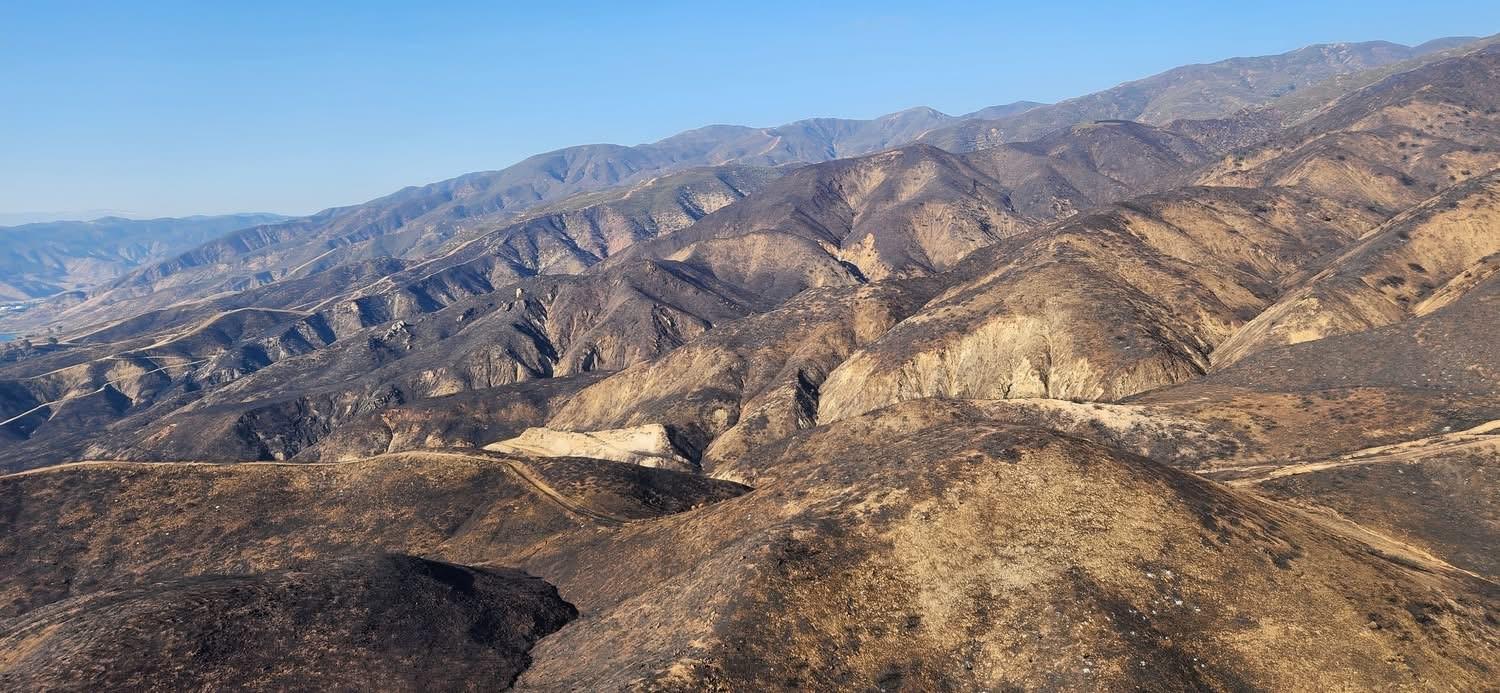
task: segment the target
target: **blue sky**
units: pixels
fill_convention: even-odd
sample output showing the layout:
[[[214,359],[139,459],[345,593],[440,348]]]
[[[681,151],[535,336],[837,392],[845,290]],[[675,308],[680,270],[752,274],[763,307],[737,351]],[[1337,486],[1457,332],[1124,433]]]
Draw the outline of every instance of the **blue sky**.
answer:
[[[1311,43],[1383,39],[1411,44],[1446,35],[1500,33],[1500,3],[1484,2],[999,2],[609,2],[279,2],[92,2],[0,0],[0,213],[106,209],[165,215],[243,211],[309,212],[468,172],[503,167],[533,153],[587,142],[641,143],[708,123],[771,125],[810,116],[868,117],[921,104],[956,113],[1020,99],[1055,101],[1187,63],[1280,52]]]

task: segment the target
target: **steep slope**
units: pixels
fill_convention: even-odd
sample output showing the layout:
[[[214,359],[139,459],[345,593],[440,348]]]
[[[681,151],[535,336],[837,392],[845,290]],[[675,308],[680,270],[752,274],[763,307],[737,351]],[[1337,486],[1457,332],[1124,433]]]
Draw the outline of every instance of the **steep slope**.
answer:
[[[235,214],[230,215],[140,220],[108,217],[87,221],[55,221],[0,228],[0,300],[24,300],[40,298],[66,291],[77,291],[111,280],[142,264],[160,260],[214,238],[239,229],[285,220],[276,214]]]
[[[1191,137],[1136,124],[1113,122],[1071,128],[1040,141],[957,156],[923,145],[805,167],[737,200],[738,182],[766,180],[756,169],[715,169],[669,176],[641,187],[587,197],[492,233],[474,235],[438,261],[400,266],[381,279],[329,287],[314,276],[133,318],[1,371],[11,383],[2,406],[12,420],[8,434],[28,440],[4,456],[37,464],[93,454],[155,458],[205,455],[220,440],[240,459],[275,459],[308,453],[337,427],[402,403],[547,377],[621,368],[662,355],[717,326],[769,309],[809,288],[949,272],[974,251],[1022,233],[1040,221],[1179,182],[1208,152]],[[915,396],[1057,396],[1108,400],[1183,380],[1204,371],[1227,340],[1341,247],[1411,197],[1374,196],[1307,177],[1243,181],[1296,185],[1253,192],[1230,187],[1188,189],[1070,220],[1040,235],[987,251],[944,281],[951,288],[927,310],[861,349],[819,393],[821,416],[838,417]],[[1285,143],[1359,135],[1363,116],[1430,99],[1482,99],[1493,48],[1405,72],[1350,96],[1304,127],[1344,129],[1329,135],[1289,133]],[[251,300],[300,300],[293,312],[238,335],[238,341],[178,339]],[[692,455],[702,454],[724,427],[692,415],[679,421],[565,422],[565,428],[667,423]],[[1484,124],[1465,125],[1466,157],[1488,156]],[[1271,170],[1286,146],[1246,158],[1242,171]],[[1001,335],[1030,335],[999,352],[984,345]],[[90,441],[101,424],[115,426],[107,445]],[[335,456],[379,451],[360,442]],[[1017,190],[1039,220],[1014,208]],[[1219,183],[1219,162],[1201,179]],[[685,228],[680,225],[733,199]]]
[[[515,375],[476,383],[467,378],[445,389],[433,385],[442,378],[424,358],[423,384],[398,388],[408,396],[428,396],[523,379],[623,367],[668,351],[709,328],[771,307],[811,287],[851,285],[883,278],[929,274],[946,269],[964,255],[1034,224],[1009,208],[1004,184],[985,172],[1025,182],[1042,176],[1065,184],[1048,188],[1065,211],[1171,181],[1199,159],[1191,144],[1143,126],[1109,124],[1078,129],[1050,140],[1023,158],[1004,162],[984,153],[977,164],[929,147],[904,148],[877,155],[816,165],[799,170],[677,232],[628,246],[573,280],[560,277],[516,284],[526,300],[508,302],[509,322],[483,317],[497,302],[483,295],[499,282],[452,280],[465,265],[433,270],[405,286],[396,281],[419,272],[403,272],[360,291],[356,299],[324,308],[320,314],[342,342],[351,330],[392,320],[445,325],[433,338],[445,341],[453,331],[439,318],[418,320],[435,309],[456,316],[464,332],[528,325],[503,352],[485,345],[487,369],[515,361]],[[1116,153],[1126,154],[1156,175],[1112,177],[1109,189],[1080,193],[1088,177],[1102,178],[1100,161],[1114,162]],[[469,360],[462,345],[433,343],[428,352],[447,347],[449,362]],[[364,377],[367,373],[336,366],[334,371]],[[1068,175],[1056,177],[1052,162],[1068,169]]]
[[[965,160],[1001,183],[1010,191],[1010,199],[1018,211],[1034,219],[1051,220],[1144,193],[1163,191],[1187,182],[1189,172],[1210,160],[1210,152],[1195,140],[1160,129],[1128,121],[1099,121],[1062,130],[1034,142],[1005,144],[965,155]]]
[[[1012,208],[1002,185],[955,155],[920,145],[865,157],[837,161],[797,170],[741,203],[730,206],[684,231],[633,247],[619,257],[623,261],[640,257],[662,257],[705,269],[720,278],[780,301],[810,286],[870,280],[943,270],[971,251],[1024,229],[1029,222]]]
[[[814,424],[818,392],[828,373],[858,348],[874,340],[927,301],[940,286],[930,278],[808,291],[774,310],[734,322],[707,333],[657,359],[621,370],[571,396],[548,421],[548,427],[578,432],[650,424],[665,425],[676,447],[701,462],[705,473],[716,474],[721,463]]]
[[[32,316],[31,323],[59,323],[75,328],[104,318],[111,309],[134,313],[227,290],[238,290],[286,277],[301,276],[344,264],[384,257],[420,259],[442,248],[449,240],[512,221],[524,211],[582,193],[641,182],[694,167],[736,165],[767,167],[817,162],[865,154],[904,144],[937,126],[957,119],[927,108],[916,108],[869,120],[813,119],[770,128],[718,125],[685,132],[654,143],[636,146],[586,145],[537,155],[500,171],[473,173],[420,187],[412,187],[360,205],[330,209],[305,218],[247,229],[139,270],[90,296],[84,306],[55,305]]]
[[[383,556],[322,562],[305,568],[235,576],[183,578],[140,588],[107,590],[54,604],[0,624],[0,684],[13,691],[91,688],[169,690],[220,688],[245,690],[378,688],[386,690],[488,690],[508,686],[529,663],[526,653],[532,644],[577,615],[549,584],[515,571],[483,570],[403,556]]]
[[[1399,215],[1374,230],[1236,333],[1213,357],[1216,364],[1229,364],[1267,346],[1301,342],[1373,328],[1429,313],[1455,300],[1500,269],[1500,235],[1493,231],[1500,219],[1500,171],[1473,178]]]
[[[1313,46],[1278,56],[1233,59],[1209,65],[1188,66],[1048,107],[1020,101],[955,118],[923,107],[866,120],[812,119],[766,129],[718,125],[682,133],[655,143],[636,146],[586,145],[538,155],[501,171],[475,173],[421,187],[412,187],[362,205],[331,209],[303,219],[248,229],[139,271],[89,299],[85,307],[70,308],[71,301],[53,303],[29,314],[26,329],[58,325],[75,328],[107,318],[107,306],[119,304],[122,312],[135,313],[228,290],[235,291],[283,278],[288,270],[308,274],[342,265],[388,257],[412,259],[428,256],[451,241],[506,222],[533,207],[592,190],[637,183],[667,173],[708,165],[785,166],[863,155],[921,140],[955,151],[967,151],[1004,142],[1030,140],[1095,120],[1124,119],[1162,125],[1177,119],[1223,117],[1297,87],[1323,82],[1328,78],[1451,48],[1457,39],[1436,41],[1413,48],[1381,42]]]
[[[390,233],[368,240],[343,238],[315,244],[300,235],[305,221],[253,229],[206,244],[176,259],[177,266],[148,268],[96,291],[80,304],[66,306],[54,319],[77,326],[91,325],[196,299],[221,310],[248,306],[292,308],[336,300],[354,289],[389,279],[383,286],[429,283],[412,289],[440,294],[449,284],[506,283],[539,273],[576,272],[637,240],[681,229],[704,215],[757,190],[779,174],[769,169],[730,166],[692,170],[648,179],[626,187],[572,197],[537,209],[519,219],[483,217],[451,227],[415,246],[401,247]],[[389,257],[423,258],[434,256],[430,262],[394,261]],[[374,273],[356,272],[359,267],[373,265],[381,269]],[[45,306],[27,314],[47,313]]]
[[[1339,100],[1319,116],[1264,145],[1226,157],[1199,178],[1205,183],[1254,186],[1255,190],[1187,188],[1123,205],[1120,211],[1058,225],[1028,246],[998,246],[979,256],[993,266],[964,280],[830,376],[820,404],[820,420],[830,420],[913,396],[1115,398],[1187,379],[1208,369],[1211,359],[1229,362],[1261,344],[1286,341],[1291,333],[1314,337],[1391,322],[1408,311],[1400,306],[1422,300],[1456,278],[1434,307],[1483,277],[1489,253],[1487,179],[1474,182],[1395,219],[1337,260],[1332,253],[1376,224],[1469,174],[1479,175],[1500,152],[1492,116],[1500,49],[1490,46],[1387,78]],[[1352,268],[1309,280],[1320,289],[1299,290],[1300,282],[1329,263]],[[1410,244],[1412,224],[1426,224],[1432,240]],[[1434,265],[1433,277],[1421,276],[1424,256]],[[1139,343],[1116,328],[1141,331]],[[1446,174],[1461,161],[1474,166]]]
[[[1177,180],[1203,155],[1191,142],[1146,126],[1113,122],[1078,128],[1023,150],[978,153],[970,160],[922,145],[807,167],[768,184],[763,170],[718,168],[667,176],[637,188],[585,196],[529,220],[466,241],[444,256],[351,287],[339,270],[143,314],[70,339],[62,350],[0,371],[28,394],[0,402],[0,411],[55,419],[52,401],[109,387],[127,394],[84,418],[56,418],[56,425],[12,429],[34,441],[0,456],[11,464],[62,461],[83,454],[153,459],[192,458],[215,452],[241,459],[280,459],[303,453],[337,428],[395,404],[535,379],[624,367],[661,355],[716,326],[769,309],[812,286],[852,286],[878,279],[939,273],[973,251],[1036,224],[1010,207],[1004,181],[1012,181],[1049,202],[1038,213],[1056,216]],[[334,457],[382,452],[378,424],[369,439],[340,442],[326,449]],[[317,296],[320,289],[332,295],[291,312],[242,309]],[[211,327],[251,316],[269,318],[222,334]],[[109,439],[88,447],[101,425],[111,425]],[[154,379],[149,385],[132,382],[146,372]],[[696,456],[706,439],[687,446]],[[328,287],[319,278],[345,280]]]
[[[814,419],[818,391],[828,373],[856,348],[866,345],[931,298],[942,281],[881,283],[867,288],[809,291],[771,312],[722,327],[649,364],[631,368],[578,394],[548,424],[571,430],[593,430],[648,423],[667,423],[681,449],[704,454],[706,466],[805,426]],[[674,247],[709,234],[728,236],[744,228],[762,227],[772,232],[813,226],[836,237],[845,228],[871,227],[887,235],[920,216],[907,212],[893,221],[891,213],[873,214],[869,202],[841,216],[825,212],[840,201],[880,199],[856,193],[819,206],[817,198],[792,197],[790,202],[772,196],[778,191],[848,191],[847,180],[872,178],[867,166],[885,164],[878,177],[885,188],[895,179],[908,191],[914,170],[927,186],[921,195],[964,193],[961,175],[945,189],[926,182],[931,160],[951,171],[966,171],[955,160],[972,166],[969,177],[988,174],[995,185],[1026,191],[1036,213],[1045,219],[1176,181],[1207,156],[1194,144],[1151,127],[1128,123],[1104,123],[1078,127],[1039,142],[1003,147],[956,158],[926,149],[907,148],[850,163],[854,166],[818,165],[797,172],[758,196],[728,210],[742,213],[734,218],[713,217],[677,237],[640,247],[641,252]]]
[[[477,296],[409,320],[379,321],[371,328],[335,329],[339,339],[316,347],[301,340],[315,325],[359,319],[354,303],[331,310],[325,323],[318,314],[262,342],[246,342],[219,354],[135,407],[105,436],[84,433],[89,457],[141,459],[189,459],[215,454],[235,459],[287,459],[308,449],[336,426],[406,402],[534,380],[616,368],[660,355],[715,326],[771,307],[755,297],[674,262],[640,262],[610,273],[536,278],[518,285],[520,297]],[[206,383],[201,380],[255,358],[262,360],[249,372]],[[75,459],[83,452],[76,448],[58,454]]]
[[[818,421],[832,421],[906,399],[935,396],[978,398],[1040,397],[1109,400],[1191,378],[1208,370],[1210,353],[1241,325],[1269,305],[1300,268],[1353,239],[1376,220],[1370,213],[1287,189],[1188,188],[1132,200],[975,253],[948,277],[946,291],[835,369],[822,388]]]
[[[1275,113],[1282,124],[1289,126],[1301,124],[1318,115],[1339,98],[1379,82],[1393,75],[1422,67],[1428,64],[1464,55],[1500,41],[1500,33],[1481,38],[1455,37],[1436,39],[1417,46],[1414,51],[1417,55],[1407,59],[1355,72],[1341,73],[1319,83],[1289,93],[1274,99],[1266,109]]]
[[[1390,215],[1417,203],[1451,185],[1487,172],[1500,164],[1500,91],[1494,87],[1500,72],[1500,44],[1491,44],[1472,52],[1428,64],[1389,77],[1337,100],[1314,118],[1265,143],[1228,155],[1199,177],[1203,184],[1246,186],[1293,185],[1342,199],[1363,201]]]

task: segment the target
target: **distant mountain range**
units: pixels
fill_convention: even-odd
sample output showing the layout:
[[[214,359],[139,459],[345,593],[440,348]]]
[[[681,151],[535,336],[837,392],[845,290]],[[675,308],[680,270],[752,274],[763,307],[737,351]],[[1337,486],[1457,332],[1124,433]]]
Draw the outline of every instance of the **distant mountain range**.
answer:
[[[714,125],[684,132],[654,143],[634,146],[603,144],[575,146],[534,156],[502,170],[469,174],[423,186],[408,188],[363,204],[325,210],[312,216],[249,227],[178,254],[154,259],[118,278],[103,277],[82,303],[73,295],[15,321],[0,320],[0,326],[19,333],[61,319],[72,323],[160,307],[191,297],[239,290],[348,265],[351,271],[376,258],[411,260],[428,257],[450,243],[518,221],[532,208],[584,192],[645,182],[662,174],[702,166],[788,167],[872,153],[920,140],[959,154],[1008,142],[1036,139],[1079,123],[1103,119],[1133,119],[1159,125],[1192,118],[1188,125],[1210,133],[1217,125],[1204,119],[1225,118],[1273,104],[1277,99],[1338,77],[1440,54],[1472,40],[1456,36],[1409,47],[1384,41],[1315,45],[1282,54],[1187,66],[1058,104],[1015,102],[955,117],[923,106],[867,120],[815,118],[768,128]],[[1269,135],[1280,126],[1280,116],[1258,113],[1233,123],[1219,144],[1238,146]],[[41,295],[61,282],[44,280],[40,285],[9,289],[12,295]]]
[[[116,217],[128,219],[137,219],[148,218],[152,215],[140,214],[124,210],[102,209],[41,212],[0,212],[0,227],[7,226],[15,226],[49,222],[83,220],[94,220],[106,217]]]
[[[103,217],[88,221],[49,221],[0,228],[0,300],[27,300],[82,289],[114,279],[141,265],[162,259],[234,230],[251,226],[283,221],[287,218],[276,214],[255,213],[180,218],[134,219]]]

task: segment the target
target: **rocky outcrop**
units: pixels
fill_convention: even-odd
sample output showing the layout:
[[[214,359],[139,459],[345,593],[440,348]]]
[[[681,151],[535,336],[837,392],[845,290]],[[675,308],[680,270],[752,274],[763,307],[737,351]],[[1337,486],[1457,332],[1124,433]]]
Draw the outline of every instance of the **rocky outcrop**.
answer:
[[[696,471],[696,466],[674,449],[665,429],[661,424],[647,424],[628,428],[581,432],[559,431],[541,427],[529,427],[518,436],[483,446],[487,450],[518,455],[544,457],[585,457],[648,467],[663,468],[681,471]]]
[[[828,373],[858,348],[873,341],[901,319],[911,314],[937,290],[938,283],[927,278],[862,286],[810,290],[774,310],[746,318],[712,330],[657,359],[632,366],[581,391],[561,406],[547,424],[553,428],[584,431],[659,422],[665,424],[677,447],[701,463],[706,473],[720,475],[720,465],[756,448],[814,424],[820,387]]]

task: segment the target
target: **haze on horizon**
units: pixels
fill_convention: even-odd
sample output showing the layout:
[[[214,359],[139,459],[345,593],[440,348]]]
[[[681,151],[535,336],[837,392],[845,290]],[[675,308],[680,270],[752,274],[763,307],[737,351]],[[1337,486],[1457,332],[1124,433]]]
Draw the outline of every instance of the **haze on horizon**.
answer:
[[[1262,3],[1254,7],[1202,7],[1192,3],[1078,2],[1042,7],[1021,3],[831,3],[816,7],[776,0],[748,10],[665,2],[644,10],[605,2],[539,10],[465,1],[417,8],[403,3],[266,3],[240,8],[165,1],[129,7],[100,2],[17,2],[0,9],[0,74],[11,106],[0,120],[0,151],[6,152],[0,218],[16,224],[45,211],[52,219],[105,208],[147,217],[258,211],[300,214],[374,198],[402,187],[502,167],[536,153],[594,141],[635,145],[713,122],[768,126],[814,116],[869,117],[920,105],[956,114],[1015,100],[1057,101],[1188,63],[1281,52],[1312,43],[1376,40],[1413,44],[1444,36],[1490,34],[1500,25],[1500,8],[1438,1],[1419,14],[1402,2]]]

